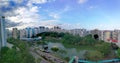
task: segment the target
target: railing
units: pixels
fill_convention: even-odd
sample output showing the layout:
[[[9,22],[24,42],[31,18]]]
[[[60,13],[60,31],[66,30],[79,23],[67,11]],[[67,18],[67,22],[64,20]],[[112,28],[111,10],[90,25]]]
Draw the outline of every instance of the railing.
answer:
[[[73,56],[69,62],[70,63],[105,63],[116,62],[120,62],[120,59],[116,59],[104,60],[96,61],[96,62],[84,60],[78,59],[78,62],[76,62],[75,55],[74,58]]]
[[[78,63],[97,63],[95,62],[83,60],[79,60]]]
[[[106,60],[98,61],[98,63],[104,63],[115,62],[120,62],[120,59],[109,59],[111,60]]]
[[[70,61],[69,62],[69,63],[73,63],[75,61],[75,57],[72,57]]]

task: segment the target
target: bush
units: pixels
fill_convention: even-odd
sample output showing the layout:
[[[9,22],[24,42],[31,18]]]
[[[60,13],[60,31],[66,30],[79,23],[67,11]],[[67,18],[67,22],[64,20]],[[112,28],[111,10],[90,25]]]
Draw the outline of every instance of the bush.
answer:
[[[68,57],[63,58],[67,61],[69,61],[71,59]]]
[[[56,52],[60,49],[56,47],[52,47],[51,50],[55,52]]]
[[[87,60],[91,60],[95,61],[100,60],[103,58],[103,54],[101,52],[97,51],[87,51],[85,56]]]
[[[120,57],[120,47],[117,51],[117,55],[119,59]]]
[[[104,56],[105,56],[109,55],[107,54],[111,52],[111,47],[110,43],[107,43],[105,42],[99,45],[94,46],[98,49],[97,50],[104,54]]]

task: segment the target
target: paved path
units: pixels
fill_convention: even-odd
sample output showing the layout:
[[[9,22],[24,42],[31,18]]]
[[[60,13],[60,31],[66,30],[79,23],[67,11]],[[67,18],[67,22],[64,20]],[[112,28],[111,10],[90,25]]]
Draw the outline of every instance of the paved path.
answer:
[[[36,54],[37,53],[41,56],[54,63],[67,63],[67,62],[59,58],[52,55],[53,54],[43,52],[39,50],[36,50]]]
[[[50,62],[46,60],[39,55],[35,53],[31,48],[30,51],[30,52],[35,58],[36,59],[40,58],[41,59],[40,63],[50,63]]]
[[[39,50],[34,50],[34,48],[31,48],[31,50],[35,52],[37,54],[42,57],[46,60],[53,63],[68,63],[66,61],[54,56],[55,55],[49,54],[51,53],[46,53]]]

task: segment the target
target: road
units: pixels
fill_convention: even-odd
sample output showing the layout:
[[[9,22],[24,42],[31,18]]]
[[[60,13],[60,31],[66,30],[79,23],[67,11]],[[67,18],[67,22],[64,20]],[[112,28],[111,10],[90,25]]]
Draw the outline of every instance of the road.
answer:
[[[32,49],[30,49],[30,53],[36,58],[34,59],[39,59],[40,58],[41,59],[40,63],[50,63],[50,62],[46,60],[39,55],[35,53]]]
[[[59,58],[52,55],[53,54],[43,52],[39,50],[36,50],[36,54],[37,53],[46,59],[55,63],[67,63],[67,62]]]
[[[40,59],[42,60],[38,63],[50,63],[50,62],[46,60],[39,55],[37,54],[33,51],[34,49],[33,48],[29,48],[30,51],[29,51],[35,59]],[[7,46],[10,48],[14,47],[13,46],[13,44],[7,43]],[[18,50],[20,49],[18,48],[17,48]]]
[[[66,61],[54,56],[55,55],[49,54],[51,53],[46,53],[39,50],[36,50],[33,48],[30,50],[35,51],[33,52],[40,56],[44,58],[46,60],[52,63],[68,63]]]

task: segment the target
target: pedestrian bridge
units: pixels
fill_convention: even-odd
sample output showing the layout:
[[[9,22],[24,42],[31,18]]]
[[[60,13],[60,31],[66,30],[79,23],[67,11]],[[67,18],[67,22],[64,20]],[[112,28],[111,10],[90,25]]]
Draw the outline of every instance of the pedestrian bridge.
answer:
[[[113,63],[111,62],[115,63],[120,62],[120,59],[116,58],[116,59],[105,60],[95,61],[97,62],[85,60],[79,59],[75,56],[74,57],[73,56],[69,62],[70,63]]]

